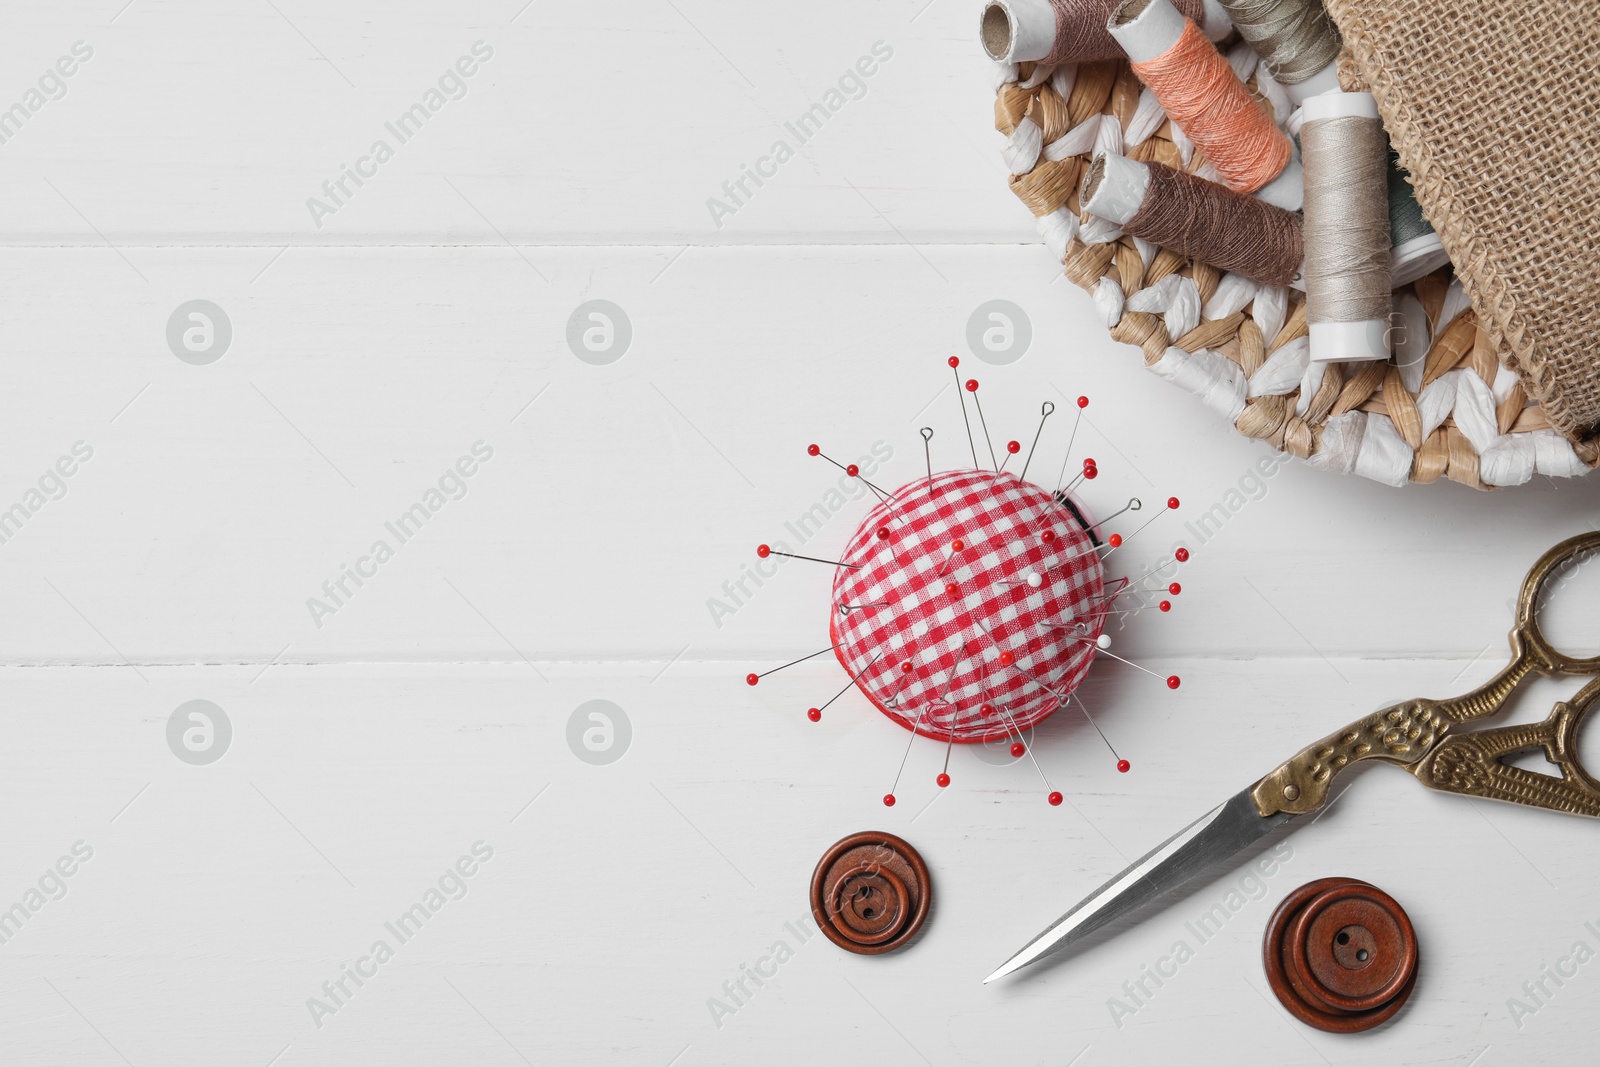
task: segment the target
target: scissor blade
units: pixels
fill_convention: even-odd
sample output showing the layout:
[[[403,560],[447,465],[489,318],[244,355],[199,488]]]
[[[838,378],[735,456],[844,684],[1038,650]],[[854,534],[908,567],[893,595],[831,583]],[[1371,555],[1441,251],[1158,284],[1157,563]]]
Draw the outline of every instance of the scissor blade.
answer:
[[[1172,888],[1191,880],[1222,859],[1248,847],[1270,831],[1297,817],[1283,812],[1262,818],[1251,796],[1252,786],[1210,811],[1136,861],[1067,912],[984,980],[985,985],[1065,947]]]

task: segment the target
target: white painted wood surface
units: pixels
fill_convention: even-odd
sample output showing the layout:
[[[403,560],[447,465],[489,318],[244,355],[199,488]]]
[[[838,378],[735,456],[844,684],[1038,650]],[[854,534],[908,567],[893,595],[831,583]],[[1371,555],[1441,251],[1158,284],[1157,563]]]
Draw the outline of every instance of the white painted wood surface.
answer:
[[[837,1054],[890,1063],[1520,1063],[1584,1055],[1596,1039],[1600,964],[1587,964],[1520,1020],[1507,1005],[1580,940],[1600,949],[1595,828],[1577,820],[1433,796],[1393,771],[1366,773],[1228,926],[1119,1026],[1108,1004],[1244,874],[1240,868],[1092,952],[989,988],[977,980],[1066,906],[1179,823],[1356,713],[1409,694],[1452,694],[1493,672],[1521,573],[1549,542],[1599,523],[1591,486],[1540,484],[1484,496],[1448,484],[1395,491],[1290,465],[1258,483],[1251,466],[1264,456],[1106,339],[1087,298],[1061,279],[1005,185],[971,5],[946,0],[760,7],[709,0],[427,4],[80,0],[8,6],[0,40],[1,108],[83,40],[94,53],[0,148],[0,510],[18,502],[80,440],[94,454],[0,546],[1,907],[20,901],[79,840],[94,854],[0,946],[0,1063],[18,1064],[802,1063]],[[996,296],[1024,307],[1035,337],[1019,363],[982,371],[990,426],[1026,441],[1042,399],[1093,396],[1079,448],[1100,458],[1092,507],[1179,494],[1185,506],[1124,553],[1143,564],[1180,539],[1194,549],[1177,610],[1119,636],[1119,650],[1184,675],[1174,694],[1111,662],[1096,668],[1085,694],[1134,773],[1117,776],[1097,737],[1064,715],[1040,729],[1036,751],[1071,805],[1050,809],[1032,772],[957,751],[951,790],[935,798],[936,745],[914,745],[896,809],[879,805],[907,738],[850,693],[815,727],[801,712],[845,679],[822,659],[747,689],[741,675],[822,646],[826,576],[796,563],[720,619],[708,607],[766,540],[834,481],[802,448],[813,439],[844,456],[887,444],[886,483],[921,471],[919,425],[936,425],[936,461],[953,465],[963,444],[942,358],[966,351],[967,316]],[[1267,996],[1257,946],[1268,912],[1294,885],[1331,872],[1372,879],[1408,904],[1424,939],[1424,977],[1410,1008],[1382,1033],[1341,1039],[1301,1029]],[[896,957],[866,960],[793,935],[813,862],[835,838],[871,826],[907,835],[933,866],[939,903],[921,940]],[[479,40],[494,54],[319,230],[305,205]],[[718,228],[705,205],[880,42],[893,52],[800,151]],[[307,605],[479,441],[493,457],[337,611],[315,620]],[[634,340],[615,364],[586,365],[566,345],[568,316],[592,298],[625,308]],[[167,748],[168,717],[193,698],[225,708],[234,736],[222,760],[192,767]],[[168,351],[166,320],[192,298],[224,308],[234,336],[221,360],[195,367]],[[591,767],[568,748],[568,717],[594,698],[623,708],[633,735],[622,760]],[[406,945],[384,930],[480,840],[494,853]],[[382,937],[396,954],[318,1025],[306,1003]],[[769,983],[719,1019],[707,1004],[782,939],[796,951]],[[824,553],[851,532],[847,508],[812,542]],[[1047,433],[1040,460],[1059,462],[1065,411]]]

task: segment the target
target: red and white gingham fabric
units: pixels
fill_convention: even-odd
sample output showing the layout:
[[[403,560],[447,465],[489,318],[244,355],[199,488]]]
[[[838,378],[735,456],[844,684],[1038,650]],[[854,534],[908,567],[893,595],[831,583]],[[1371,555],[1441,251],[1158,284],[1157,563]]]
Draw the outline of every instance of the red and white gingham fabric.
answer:
[[[964,743],[1000,740],[1048,717],[1080,682],[1090,666],[1106,614],[1102,562],[1082,526],[1049,492],[1007,473],[969,470],[942,473],[907,484],[878,504],[850,540],[840,559],[860,569],[839,568],[833,586],[830,631],[839,661],[874,705],[895,721],[926,736]],[[1037,589],[1026,583],[1030,571],[1043,578]],[[952,556],[951,545],[959,538],[965,548]],[[1002,666],[1001,652],[1010,652],[1014,662]]]

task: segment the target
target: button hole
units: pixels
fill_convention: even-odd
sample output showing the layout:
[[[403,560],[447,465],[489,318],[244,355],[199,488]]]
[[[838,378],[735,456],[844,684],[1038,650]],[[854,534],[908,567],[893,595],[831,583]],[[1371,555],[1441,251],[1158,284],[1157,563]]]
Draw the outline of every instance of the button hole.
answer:
[[[1346,932],[1341,932],[1337,934],[1336,939],[1337,943],[1341,945],[1345,945],[1349,943],[1350,939],[1350,935]],[[1365,958],[1359,954],[1358,954],[1358,958]]]

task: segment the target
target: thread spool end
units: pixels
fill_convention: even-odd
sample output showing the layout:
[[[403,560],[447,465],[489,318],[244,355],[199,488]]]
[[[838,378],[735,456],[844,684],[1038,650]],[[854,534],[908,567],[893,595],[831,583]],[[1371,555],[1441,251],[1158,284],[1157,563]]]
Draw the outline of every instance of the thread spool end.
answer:
[[[1053,50],[1056,30],[1056,16],[1048,0],[991,0],[982,10],[979,23],[980,42],[989,58],[997,62],[1029,62],[1044,59]]]
[[[1302,165],[1298,154],[1294,154],[1277,177],[1255,192],[1256,197],[1266,203],[1290,211],[1299,211],[1303,209],[1304,195],[1304,181]]]
[[[1387,360],[1389,356],[1388,335],[1388,324],[1380,319],[1355,322],[1333,322],[1311,323],[1309,329],[1310,358],[1317,362]]]
[[[1124,0],[1113,12],[1107,23],[1107,30],[1134,63],[1144,63],[1158,58],[1171,49],[1178,41],[1188,20],[1169,0]]]
[[[1147,165],[1122,156],[1103,153],[1095,157],[1085,175],[1080,193],[1080,200],[1085,211],[1124,226],[1139,212],[1149,187],[1149,170]]]

